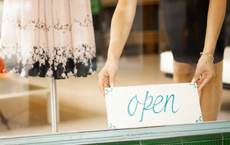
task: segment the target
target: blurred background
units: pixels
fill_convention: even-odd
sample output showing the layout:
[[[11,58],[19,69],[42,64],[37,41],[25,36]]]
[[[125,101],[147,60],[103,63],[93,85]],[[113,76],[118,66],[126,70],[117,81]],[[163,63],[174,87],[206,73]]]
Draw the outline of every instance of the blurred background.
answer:
[[[116,81],[116,86],[152,85],[155,84],[165,84],[172,83],[172,77],[173,73],[172,66],[172,56],[164,26],[162,15],[161,0],[139,0],[133,27],[121,58],[119,70]],[[16,74],[10,75],[0,74],[0,137],[37,134],[46,133],[51,133],[50,98],[51,78],[46,78],[30,77],[27,79],[22,79]],[[90,130],[104,129],[108,128],[106,112],[105,98],[102,96],[98,87],[98,80],[97,75],[93,75],[86,78],[70,78],[66,80],[57,80],[57,93],[59,105],[59,132]],[[98,72],[102,68],[106,60],[109,41],[111,19],[118,0],[91,0],[94,24],[97,55],[97,60]],[[223,77],[224,88],[221,111],[217,120],[230,120],[230,49],[227,47],[225,52]],[[230,29],[230,12],[228,8],[226,19],[227,32],[229,35]],[[1,21],[2,10],[4,1],[0,0],[0,19]],[[227,45],[230,46],[230,37],[228,37]],[[3,62],[0,59],[0,71]]]

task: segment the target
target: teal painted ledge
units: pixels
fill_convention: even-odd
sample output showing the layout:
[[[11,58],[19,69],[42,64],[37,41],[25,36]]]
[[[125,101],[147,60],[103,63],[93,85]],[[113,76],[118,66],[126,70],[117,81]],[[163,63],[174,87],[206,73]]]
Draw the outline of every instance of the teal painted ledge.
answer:
[[[89,144],[133,144],[140,144],[144,145],[150,144],[154,144],[154,142],[158,141],[162,143],[167,143],[164,141],[171,141],[176,144],[180,144],[181,140],[187,141],[195,139],[201,141],[202,138],[220,140],[220,142],[224,142],[229,143],[230,133],[230,124],[229,120],[224,122],[214,122],[193,124],[179,125],[165,126],[142,128],[123,129],[107,130],[102,130],[79,132],[72,132],[51,134],[47,134],[26,136],[3,138],[0,139],[0,145],[44,145],[66,145]],[[224,141],[223,138],[228,138]]]

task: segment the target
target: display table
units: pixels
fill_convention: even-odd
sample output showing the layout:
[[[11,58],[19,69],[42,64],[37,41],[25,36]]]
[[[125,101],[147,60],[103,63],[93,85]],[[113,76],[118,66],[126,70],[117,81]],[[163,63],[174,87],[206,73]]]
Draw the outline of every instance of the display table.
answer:
[[[0,99],[5,99],[21,97],[29,96],[33,95],[42,94],[47,94],[47,115],[48,121],[49,123],[53,122],[51,120],[51,81],[50,83],[47,78],[47,82],[47,87],[43,87],[35,85],[33,85],[24,81],[21,81],[21,79],[13,78],[15,77],[11,77],[7,79],[0,80]],[[59,122],[59,110],[57,113],[58,118],[57,118]],[[59,109],[59,105],[57,105],[57,109]],[[3,112],[5,111],[3,110],[2,110]]]
[[[7,79],[5,80],[1,80],[0,83],[0,99],[14,98],[15,97],[28,96],[38,94],[44,93],[48,93],[50,92],[49,88],[44,88],[42,87],[29,84],[23,83],[13,79]]]

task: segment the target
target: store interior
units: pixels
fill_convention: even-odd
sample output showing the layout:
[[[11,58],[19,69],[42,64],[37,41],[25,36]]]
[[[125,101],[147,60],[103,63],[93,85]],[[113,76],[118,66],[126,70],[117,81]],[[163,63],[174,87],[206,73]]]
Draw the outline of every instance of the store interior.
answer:
[[[169,52],[170,49],[165,30],[162,16],[162,12],[160,4],[162,0],[141,0],[138,4],[133,27],[119,63],[119,70],[116,79],[116,86],[133,86],[146,85],[169,84],[173,83],[172,75],[172,65],[162,60],[164,52]],[[51,78],[30,77],[26,79],[22,79],[18,74],[0,74],[0,137],[42,134],[52,133],[50,106],[50,98]],[[65,80],[56,80],[57,85],[58,111],[58,116],[59,120],[58,127],[58,132],[64,132],[83,131],[108,129],[106,106],[105,99],[102,95],[98,86],[98,75],[96,74],[82,78],[78,78],[72,77]],[[94,24],[95,39],[97,52],[97,67],[99,72],[104,65],[106,60],[109,41],[110,28],[110,24],[117,0],[91,0]],[[223,81],[224,84],[221,109],[217,121],[223,121],[230,120],[230,54],[230,47],[225,50],[224,76]],[[226,17],[228,35],[230,31],[230,17]],[[2,13],[3,1],[1,1],[0,8],[0,13]],[[168,62],[172,62],[170,54],[167,56]],[[228,41],[226,46],[230,46],[230,41]],[[166,67],[163,63],[167,63]]]

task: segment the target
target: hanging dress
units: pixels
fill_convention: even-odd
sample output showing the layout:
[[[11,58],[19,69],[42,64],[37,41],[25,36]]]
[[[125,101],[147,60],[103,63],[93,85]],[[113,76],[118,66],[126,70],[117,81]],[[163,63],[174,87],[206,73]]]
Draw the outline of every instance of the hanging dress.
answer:
[[[1,42],[0,47],[0,58],[4,59],[5,70],[6,72],[19,73],[21,77],[25,78],[29,76],[49,77],[53,77],[56,79],[65,79],[71,76],[80,77],[85,77],[96,72],[96,55],[93,25],[90,0],[5,0],[4,4],[2,26]]]

